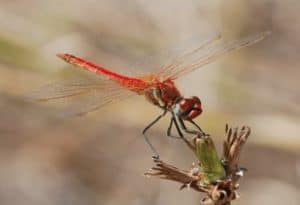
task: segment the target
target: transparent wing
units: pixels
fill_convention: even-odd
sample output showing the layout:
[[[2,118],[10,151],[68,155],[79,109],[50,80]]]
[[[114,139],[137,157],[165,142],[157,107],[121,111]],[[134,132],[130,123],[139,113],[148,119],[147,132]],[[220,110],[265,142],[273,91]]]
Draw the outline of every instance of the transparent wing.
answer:
[[[174,59],[171,63],[167,65],[162,67],[158,74],[162,79],[176,79],[181,76],[193,71],[201,67],[214,61],[218,58],[224,55],[229,52],[251,45],[260,41],[270,34],[270,31],[260,33],[256,34],[237,40],[229,42],[217,41],[217,38],[214,38],[206,42],[200,46]]]
[[[60,115],[63,117],[81,116],[91,112],[95,111],[104,106],[108,104],[126,99],[132,96],[136,95],[136,94],[132,92],[127,90],[121,89],[112,90],[108,92],[99,92],[98,88],[94,90],[90,91],[88,95],[77,96],[67,100],[67,102],[65,97],[63,101],[64,107],[64,112]]]
[[[80,79],[74,79],[61,81],[48,84],[31,93],[28,97],[29,100],[34,101],[39,101],[44,102],[61,99],[62,98],[66,98],[73,97],[89,93],[94,90],[96,89],[100,91],[103,90],[103,92],[114,90],[123,89],[115,83],[108,80],[103,80],[95,81],[88,79],[82,79],[78,78]]]
[[[209,46],[209,44],[215,42],[221,38],[220,33],[207,33],[195,36],[192,36],[184,40],[179,42],[173,43],[169,42],[169,44],[160,43],[148,45],[147,47],[142,47],[138,55],[132,55],[136,57],[131,64],[124,64],[124,70],[115,70],[119,73],[126,74],[130,76],[141,76],[151,74],[157,74],[161,69],[164,65],[168,65],[175,59],[180,60],[178,54],[180,55],[184,54],[184,55],[189,53],[185,52],[186,48],[190,48],[194,45],[194,42],[201,42],[201,47]],[[199,46],[199,44],[196,45]],[[127,51],[130,52],[130,50]]]
[[[223,37],[219,34],[215,35],[205,41],[199,46],[193,49],[183,52],[181,53],[184,53],[175,57],[167,64],[160,69],[158,73],[160,76],[165,77],[163,76],[171,73],[174,72],[175,67],[180,67],[178,66],[182,65],[187,62],[187,60],[197,53],[203,51],[201,50],[206,50],[211,48],[214,44],[218,43],[222,38]]]
[[[125,89],[116,83],[109,80],[97,79],[98,80],[86,79],[74,79],[61,82],[55,82],[40,88],[39,90],[32,93],[28,98],[29,100],[34,101],[47,102],[56,105],[64,109],[62,116],[68,116],[83,115],[90,112],[98,109],[107,104],[127,98],[135,94],[135,93]]]

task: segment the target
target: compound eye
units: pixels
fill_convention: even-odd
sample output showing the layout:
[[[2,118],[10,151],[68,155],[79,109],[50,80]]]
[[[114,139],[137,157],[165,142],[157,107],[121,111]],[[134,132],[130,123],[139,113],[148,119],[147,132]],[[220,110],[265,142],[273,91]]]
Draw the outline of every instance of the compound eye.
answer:
[[[175,107],[176,111],[175,109],[176,114],[182,118],[184,120],[191,120],[193,119],[202,113],[202,109],[200,99],[197,97],[192,97],[190,98],[186,98],[181,100],[177,106]]]
[[[198,109],[193,108],[188,114],[186,117],[186,120],[191,120],[195,118],[201,114],[202,112],[201,108],[200,110]]]
[[[199,97],[195,96],[193,96],[192,99],[195,105],[196,104],[200,104],[201,106],[201,101]]]

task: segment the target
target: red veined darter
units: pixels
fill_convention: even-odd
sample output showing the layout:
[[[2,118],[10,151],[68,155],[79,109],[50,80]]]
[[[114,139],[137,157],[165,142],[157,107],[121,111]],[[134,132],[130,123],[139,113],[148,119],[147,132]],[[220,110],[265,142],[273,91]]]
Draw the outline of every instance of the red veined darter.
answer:
[[[143,129],[143,134],[146,141],[157,158],[159,156],[157,151],[147,137],[146,132],[150,128],[164,116],[169,112],[171,114],[171,118],[167,133],[168,136],[175,137],[170,133],[174,124],[180,138],[184,138],[183,132],[188,133],[200,133],[200,135],[205,136],[205,134],[200,127],[193,120],[202,113],[202,107],[200,99],[196,96],[185,98],[180,92],[175,84],[175,80],[182,76],[216,60],[219,57],[227,53],[258,42],[265,38],[270,32],[266,31],[237,40],[225,43],[221,40],[219,35],[215,36],[196,48],[181,55],[175,58],[168,64],[161,67],[158,72],[139,76],[126,76],[90,62],[86,60],[67,53],[61,53],[57,54],[58,57],[69,63],[95,73],[97,75],[101,76],[101,83],[82,84],[80,83],[65,84],[56,86],[52,86],[40,94],[33,97],[37,100],[44,101],[55,100],[65,98],[70,98],[76,96],[84,96],[89,98],[84,106],[74,111],[75,115],[81,115],[95,110],[111,102],[129,97],[132,94],[142,95],[152,104],[162,109],[163,113]],[[184,122],[190,122],[197,129],[193,130],[188,129]]]

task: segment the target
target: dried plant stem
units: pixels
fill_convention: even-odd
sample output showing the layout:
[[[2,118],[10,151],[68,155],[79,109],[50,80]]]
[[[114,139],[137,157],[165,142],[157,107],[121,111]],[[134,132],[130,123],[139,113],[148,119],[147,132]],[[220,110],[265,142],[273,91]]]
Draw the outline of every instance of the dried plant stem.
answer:
[[[201,203],[212,205],[228,205],[234,199],[238,198],[237,190],[239,186],[238,181],[243,175],[245,168],[241,168],[238,164],[238,162],[243,146],[250,134],[250,128],[245,126],[240,129],[238,128],[232,128],[226,125],[225,132],[225,140],[223,144],[223,155],[220,159],[210,136],[202,137],[196,135],[191,141],[184,139],[185,144],[191,149],[196,156],[198,162],[192,164],[192,168],[188,171],[186,170],[182,170],[159,159],[153,158],[155,165],[150,171],[145,173],[146,176],[153,177],[158,177],[162,179],[172,180],[181,184],[180,190],[181,189],[189,187],[199,192],[206,193]]]

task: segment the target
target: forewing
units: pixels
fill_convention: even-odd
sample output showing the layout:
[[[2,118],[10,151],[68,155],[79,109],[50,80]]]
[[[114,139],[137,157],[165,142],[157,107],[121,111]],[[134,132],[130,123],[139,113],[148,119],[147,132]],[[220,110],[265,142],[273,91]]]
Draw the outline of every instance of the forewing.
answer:
[[[174,71],[176,67],[179,67],[184,64],[187,63],[188,59],[192,58],[193,56],[202,51],[210,49],[213,45],[219,42],[222,38],[223,37],[219,34],[212,36],[200,44],[200,46],[197,46],[197,47],[190,50],[184,51],[179,55],[173,58],[159,70],[158,75],[164,78],[165,76],[163,75],[166,75],[166,77]]]
[[[163,79],[176,79],[181,76],[193,71],[201,67],[214,61],[218,58],[224,55],[229,52],[237,50],[244,47],[249,46],[260,41],[271,33],[267,31],[249,36],[241,39],[229,42],[220,41],[216,41],[213,39],[207,42],[187,53],[181,56],[176,58],[169,64],[165,66],[159,71],[158,75]]]

